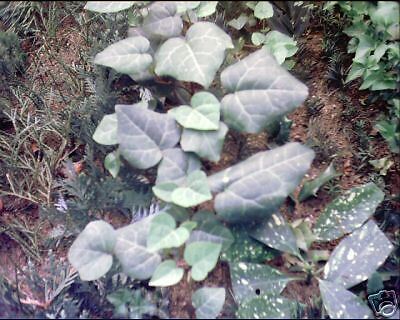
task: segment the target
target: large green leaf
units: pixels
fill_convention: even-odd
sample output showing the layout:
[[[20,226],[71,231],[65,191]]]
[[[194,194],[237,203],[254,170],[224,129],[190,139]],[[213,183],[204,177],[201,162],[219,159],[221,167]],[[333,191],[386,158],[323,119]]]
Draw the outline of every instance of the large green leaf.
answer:
[[[235,226],[230,229],[234,239],[234,241],[229,247],[229,248],[222,253],[221,258],[222,259],[229,262],[241,262],[262,263],[275,257],[276,255],[275,253],[262,243],[258,241],[251,237],[249,233],[249,228]]]
[[[93,140],[100,144],[107,145],[114,145],[118,143],[117,136],[117,128],[118,126],[117,117],[116,113],[114,113],[109,115],[105,115],[97,127],[93,135]]]
[[[132,278],[142,280],[149,279],[154,273],[157,267],[161,262],[161,258],[159,254],[155,252],[151,252],[146,246],[147,239],[151,223],[154,216],[149,216],[137,222],[117,230],[117,239],[114,252],[120,263],[124,272]]]
[[[310,149],[298,143],[289,143],[285,145],[268,151],[257,153],[244,161],[209,177],[208,181],[212,192],[221,192],[216,196],[214,205],[218,215],[225,220],[229,222],[236,222],[249,223],[264,219],[276,211],[286,198],[296,187],[309,168],[314,157],[314,152]]]
[[[182,125],[184,128],[200,130],[216,130],[219,128],[220,110],[220,104],[218,100],[215,96],[208,92],[198,92],[193,95],[191,99],[191,106],[184,105],[176,108],[171,109],[168,113],[172,115],[178,123]]]
[[[158,250],[166,248],[180,247],[189,238],[190,234],[187,228],[182,227],[176,228],[176,223],[173,217],[167,213],[160,213],[154,217],[152,221],[147,239],[147,248],[152,252],[158,251]]]
[[[171,195],[171,199],[173,203],[179,206],[186,208],[195,206],[201,203],[213,199],[209,189],[206,176],[204,172],[199,170],[196,170],[189,174],[186,180],[185,184],[180,186],[173,191]]]
[[[236,299],[240,304],[246,301],[248,301],[259,296],[263,296],[268,294],[279,295],[286,285],[291,279],[286,276],[279,271],[266,265],[241,262],[236,263],[230,263],[230,271],[233,291]]]
[[[319,286],[323,302],[326,309],[331,319],[367,319],[374,318],[370,308],[357,296],[351,292],[347,290],[341,286],[335,283],[328,281],[319,280]]]
[[[166,114],[161,114],[145,108],[138,103],[133,105],[115,105],[118,121],[118,139],[121,155],[133,166],[140,169],[147,169],[157,164],[162,159],[162,150],[174,147],[179,142],[180,136],[180,131],[174,119]]]
[[[349,288],[367,279],[378,267],[384,263],[386,259],[393,249],[393,246],[389,240],[373,221],[369,221],[362,227],[358,229],[341,241],[332,253],[324,269],[325,279],[347,288]]]
[[[375,24],[380,25],[387,27],[393,24],[399,23],[399,4],[394,1],[378,1],[377,7],[371,5],[369,12],[371,19]],[[398,29],[398,24],[397,27]]]
[[[72,266],[77,269],[82,280],[87,281],[95,280],[106,274],[109,269],[111,268],[113,260],[112,254],[116,241],[116,232],[112,226],[103,221],[94,221],[89,223],[75,240],[69,250],[68,255],[68,259]]]
[[[176,266],[176,262],[173,260],[166,260],[160,264],[155,271],[149,283],[150,286],[165,287],[174,285],[178,283],[182,278],[184,274],[184,270]]]
[[[273,56],[269,53],[265,49],[261,48],[240,61],[226,68],[221,74],[222,85],[229,93],[222,98],[221,105],[221,109],[224,121],[230,127],[239,131],[253,133],[260,133],[265,129],[273,125],[282,118],[282,116],[290,112],[300,105],[308,95],[308,91],[307,87],[295,78],[276,62]]]
[[[269,2],[265,1],[259,1],[256,5],[254,9],[254,16],[259,19],[265,19],[269,18],[273,16],[273,8],[271,4]]]
[[[156,185],[166,182],[173,182],[178,185],[184,182],[186,176],[190,173],[196,170],[199,170],[201,166],[200,160],[194,155],[187,152],[183,152],[181,148],[174,148],[162,151],[163,157],[158,167],[157,174]]]
[[[182,149],[188,152],[195,152],[199,157],[215,162],[219,162],[224,143],[225,137],[228,131],[228,127],[221,121],[219,124],[219,129],[215,131],[201,131],[189,129],[183,129],[181,140],[181,145]]]
[[[288,299],[278,295],[267,294],[267,295],[260,296],[252,299],[244,303],[240,304],[236,314],[239,319],[293,319],[297,318],[297,310],[299,303],[295,301]]]
[[[88,1],[85,6],[84,9],[100,13],[112,13],[128,9],[134,5],[135,1]]]
[[[336,171],[332,162],[323,172],[314,179],[309,181],[306,181],[303,186],[298,196],[298,199],[300,202],[305,200],[311,196],[316,196],[318,191],[320,188],[322,186],[329,181],[339,175]]]
[[[155,71],[158,76],[166,75],[171,76],[181,81],[187,81],[199,83],[204,87],[208,88],[212,82],[217,71],[223,62],[226,48],[234,48],[230,37],[221,29],[214,24],[209,22],[199,22],[192,25],[187,32],[185,38],[171,38],[162,44],[155,56],[156,66]]]
[[[271,53],[276,59],[279,64],[282,64],[286,58],[291,57],[296,53],[298,49],[296,41],[290,37],[278,31],[271,31],[265,36],[264,44],[263,48],[270,51]]]
[[[93,63],[113,68],[117,72],[130,75],[140,73],[146,70],[151,64],[153,60],[151,55],[148,53],[150,46],[149,42],[145,37],[137,36],[121,40],[109,46],[101,52],[96,55]]]
[[[177,8],[175,3],[171,2],[163,1],[157,1],[152,4],[148,7],[149,13],[144,19],[142,25],[142,29],[146,36],[152,39],[158,40],[159,39],[166,39],[180,35],[183,27],[183,23],[181,18],[177,12]]]
[[[345,234],[351,232],[362,225],[375,211],[384,198],[384,193],[372,182],[365,185],[348,190],[345,194],[335,199],[327,206],[318,219],[313,231],[317,234],[319,240],[328,241],[339,238]]]
[[[252,237],[272,248],[298,256],[301,256],[297,246],[296,236],[291,228],[286,222],[280,213],[276,212],[278,213],[273,213],[271,217],[260,223],[254,228],[249,231]]]
[[[204,287],[195,291],[192,296],[192,303],[195,309],[196,319],[214,319],[218,316],[221,311],[225,301],[225,288],[218,288]]]
[[[222,246],[223,245],[215,243],[209,242],[200,241],[186,245],[184,253],[184,258],[187,263],[192,267],[191,272],[191,276],[193,280],[197,281],[201,281],[205,279],[210,271],[213,270],[216,265]]]

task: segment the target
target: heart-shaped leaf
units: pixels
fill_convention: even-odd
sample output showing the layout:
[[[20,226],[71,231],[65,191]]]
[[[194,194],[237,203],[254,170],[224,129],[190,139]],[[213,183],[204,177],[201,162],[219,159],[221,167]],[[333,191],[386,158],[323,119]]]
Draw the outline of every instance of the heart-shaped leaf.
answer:
[[[308,181],[305,182],[299,194],[298,199],[300,202],[303,201],[311,196],[316,196],[319,189],[319,188],[332,179],[338,176],[339,175],[336,171],[334,167],[332,162],[319,176],[312,180]]]
[[[261,48],[240,61],[226,68],[221,74],[222,85],[229,93],[222,98],[221,105],[221,109],[224,121],[229,127],[242,132],[255,133],[259,133],[272,126],[282,118],[282,116],[292,111],[304,101],[308,94],[307,87],[295,78],[277,63],[273,56],[266,51],[265,49]]]
[[[259,19],[267,19],[273,16],[273,9],[272,5],[269,2],[265,1],[259,1],[255,7],[254,10],[254,16]]]
[[[155,216],[149,216],[139,221],[117,230],[117,239],[114,252],[120,263],[124,272],[132,278],[142,280],[149,279],[154,273],[157,267],[161,262],[161,258],[159,254],[151,251],[147,249],[146,244],[151,222]]]
[[[155,271],[149,283],[150,286],[163,287],[171,286],[177,284],[182,278],[185,271],[181,268],[177,268],[175,260],[166,260],[160,264]]]
[[[225,301],[225,288],[218,288],[204,287],[195,291],[192,296],[192,303],[195,309],[196,319],[214,319],[218,316],[221,311]]]
[[[301,256],[297,246],[296,236],[291,228],[286,222],[280,213],[276,213],[272,214],[272,216],[259,224],[253,229],[251,229],[250,233],[252,237],[261,242],[272,248],[298,256]]]
[[[220,110],[220,104],[218,100],[215,96],[208,92],[197,92],[191,99],[191,107],[186,105],[171,109],[168,113],[172,115],[178,123],[184,127],[184,128],[200,130],[216,130],[219,128]]]
[[[118,126],[117,117],[116,113],[114,113],[109,115],[105,115],[97,127],[93,135],[93,140],[100,144],[107,145],[114,145],[118,143],[117,136],[117,128]]]
[[[177,7],[177,13],[181,14],[186,12],[186,11],[195,9],[196,8],[200,5],[201,1],[174,1]]]
[[[152,252],[158,251],[158,250],[166,248],[180,247],[189,237],[190,233],[186,228],[182,227],[176,228],[176,223],[173,217],[166,213],[161,213],[156,216],[152,220],[149,233],[147,239],[147,248]]]
[[[148,38],[157,40],[166,39],[180,35],[183,27],[183,23],[181,18],[177,12],[177,8],[174,2],[161,1],[157,1],[152,4],[147,8],[149,11],[148,15],[143,19],[142,29]]]
[[[198,18],[208,17],[209,16],[215,13],[216,9],[217,4],[218,6],[218,1],[200,1],[200,5],[197,7],[195,11]]]
[[[268,50],[275,58],[279,64],[282,64],[286,58],[291,57],[298,51],[297,42],[290,37],[278,31],[270,31],[265,38],[263,49]]]
[[[147,169],[157,164],[162,159],[162,150],[174,147],[178,142],[180,138],[180,131],[174,119],[166,114],[161,114],[145,108],[138,103],[133,105],[115,105],[118,121],[118,139],[121,155],[133,166],[140,169]]]
[[[181,146],[184,151],[189,152],[194,152],[200,157],[215,162],[219,162],[224,143],[225,137],[228,131],[228,127],[221,121],[219,124],[219,129],[215,131],[200,131],[188,129],[183,129],[181,140]]]
[[[111,152],[105,157],[104,162],[104,167],[109,171],[111,175],[115,178],[117,177],[120,169],[121,163],[119,156],[119,152]]]
[[[158,167],[157,174],[156,185],[166,182],[172,182],[178,185],[183,183],[187,175],[192,172],[201,168],[201,164],[199,159],[194,155],[187,152],[183,152],[181,148],[175,148],[171,149],[163,150],[163,157]]]
[[[266,218],[277,210],[286,198],[296,187],[309,168],[314,157],[314,152],[310,149],[297,143],[289,143],[285,145],[268,151],[257,153],[246,160],[213,175],[208,178],[210,189],[214,192],[222,192],[216,195],[214,206],[218,215],[228,222],[239,222],[246,223],[259,221]]]
[[[185,39],[179,38],[171,38],[162,44],[155,56],[156,66],[155,71],[158,76],[166,75],[171,76],[181,81],[187,81],[199,83],[205,88],[209,87],[214,78],[215,74],[223,62],[226,48],[234,48],[230,37],[222,30],[214,24],[209,22],[199,22],[192,25],[186,33]]]
[[[351,232],[362,225],[375,211],[377,207],[382,201],[384,197],[384,193],[373,183],[368,183],[368,184],[348,190],[344,195],[340,196],[334,200],[327,206],[318,219],[313,231],[317,234],[319,240],[328,241],[339,238],[345,234]]]
[[[202,242],[196,242],[186,245],[184,253],[184,258],[187,263],[192,267],[191,272],[191,276],[193,280],[197,281],[201,281],[205,279],[210,271],[213,270],[216,265],[222,246],[223,245],[210,242],[200,241]]]
[[[319,286],[323,302],[326,309],[331,319],[369,319],[373,318],[371,310],[360,298],[351,292],[347,290],[338,284],[329,281],[319,280]]]
[[[127,74],[136,74],[145,71],[151,64],[153,60],[151,55],[148,53],[150,45],[149,41],[144,37],[139,36],[135,37],[130,37],[119,41],[111,45],[95,56],[94,63],[112,68],[120,73]]]
[[[279,295],[286,285],[291,279],[286,276],[279,271],[266,265],[257,264],[251,263],[239,262],[237,263],[230,263],[230,271],[233,291],[236,299],[240,304],[246,301],[248,301],[259,296],[263,296],[268,294]]]
[[[369,221],[363,226],[342,240],[332,253],[324,269],[325,279],[335,283],[345,288],[349,288],[367,279],[379,266],[383,264],[393,249],[393,246],[389,240],[373,221]]]
[[[68,255],[68,259],[72,266],[77,269],[80,276],[83,281],[90,281],[95,280],[106,274],[109,269],[111,268],[113,260],[112,254],[116,241],[116,233],[113,227],[104,221],[94,221],[89,223],[75,240],[69,250]]]
[[[102,13],[112,13],[128,9],[134,5],[135,1],[88,1],[85,6],[84,9],[95,12]]]
[[[207,178],[204,172],[199,170],[196,170],[189,174],[184,185],[177,188],[172,192],[171,197],[172,202],[177,205],[185,208],[192,207],[204,202],[212,199],[212,195],[211,195],[207,181]]]
[[[268,295],[259,296],[239,305],[239,309],[238,309],[236,314],[239,319],[293,319],[297,318],[297,311],[299,303],[296,301],[290,300],[281,296],[277,295],[267,294]]]

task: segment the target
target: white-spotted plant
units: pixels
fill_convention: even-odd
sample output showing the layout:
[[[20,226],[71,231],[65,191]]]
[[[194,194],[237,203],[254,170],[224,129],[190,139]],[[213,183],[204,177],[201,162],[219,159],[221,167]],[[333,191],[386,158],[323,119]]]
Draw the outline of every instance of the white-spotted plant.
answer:
[[[228,168],[207,177],[200,160],[219,161],[225,138],[230,129],[242,133],[258,133],[271,130],[281,123],[283,117],[304,102],[308,93],[307,87],[285,70],[268,50],[262,48],[220,70],[230,49],[235,49],[230,36],[215,24],[201,19],[215,11],[214,2],[156,2],[150,3],[138,1],[133,3],[87,3],[86,9],[98,12],[114,12],[134,8],[136,25],[129,32],[129,37],[110,46],[95,56],[94,62],[129,76],[140,85],[151,92],[151,101],[139,101],[131,105],[115,105],[115,113],[104,116],[93,136],[94,141],[116,148],[105,158],[105,166],[116,179],[121,165],[141,170],[154,182],[153,191],[161,203],[161,209],[155,214],[118,229],[101,220],[89,223],[70,248],[68,258],[83,280],[95,280],[109,271],[113,264],[130,277],[148,282],[150,286],[167,287],[177,284],[188,271],[188,281],[203,281],[216,266],[220,257],[229,262],[235,299],[239,303],[238,317],[246,316],[252,311],[261,310],[257,316],[287,316],[292,311],[293,302],[288,303],[280,294],[287,282],[293,279],[272,268],[262,264],[269,252],[267,246],[292,254],[311,271],[302,251],[309,249],[310,240],[300,247],[296,236],[282,217],[277,215],[279,208],[298,185],[313,161],[314,153],[311,149],[298,143],[288,143],[270,150],[258,153]],[[204,287],[193,293],[192,300],[198,318],[216,318],[221,311],[225,301],[226,289]],[[373,211],[350,223],[344,218],[345,233],[353,231],[358,241],[356,245],[363,245],[362,238],[356,231],[371,227],[372,222],[360,227]],[[331,270],[322,281],[338,286],[344,285],[332,272],[343,263],[334,253]],[[190,210],[212,199],[214,212]],[[349,255],[349,250],[360,251],[343,241],[343,254]],[[372,263],[361,275],[361,281],[375,270]],[[316,233],[319,237],[328,232],[321,221]],[[338,212],[342,207],[325,213],[334,215],[331,219],[342,217]],[[197,18],[191,24],[183,21],[194,12]],[[388,250],[380,250],[379,261],[387,256]],[[267,309],[258,309],[265,301],[270,302]],[[266,8],[259,8],[262,15],[268,15]],[[375,235],[383,237],[375,225]],[[343,210],[353,210],[347,204]],[[359,198],[359,190],[354,197]]]

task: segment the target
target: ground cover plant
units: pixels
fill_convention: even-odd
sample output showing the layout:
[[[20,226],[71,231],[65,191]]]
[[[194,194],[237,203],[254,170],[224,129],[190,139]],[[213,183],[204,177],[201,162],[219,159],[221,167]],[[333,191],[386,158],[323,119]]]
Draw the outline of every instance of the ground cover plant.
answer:
[[[343,2],[309,3],[192,1],[188,2],[94,2],[6,4],[1,10],[5,33],[1,51],[19,53],[1,56],[2,80],[1,138],[7,147],[1,150],[1,168],[0,228],[5,252],[14,252],[5,259],[0,297],[1,316],[155,318],[371,318],[383,315],[397,318],[396,311],[379,307],[380,292],[390,292],[385,299],[394,303],[398,282],[399,188],[396,119],[382,120],[382,102],[390,100],[395,114],[399,103],[395,87],[373,87],[353,82],[362,46],[359,34],[348,32],[363,19],[369,19],[367,35],[373,37],[378,31],[392,36],[383,41],[395,41],[395,20],[384,14],[397,9],[396,4]],[[21,50],[20,39],[26,39],[25,47],[39,47],[54,64],[40,80],[52,80],[58,99],[37,89],[37,84],[24,79],[26,55],[31,66],[35,60],[30,50]],[[379,73],[386,85],[395,74],[394,46],[386,42]],[[58,39],[65,39],[68,28],[80,38],[69,38],[80,49],[73,52]],[[57,82],[53,73],[61,70],[69,81]],[[64,51],[76,56],[79,66],[63,55]],[[355,58],[345,51],[358,44]],[[327,63],[335,68],[324,79]],[[376,44],[362,55],[379,51]],[[347,79],[334,82],[339,86],[332,92],[332,79]],[[364,71],[363,82],[369,81],[370,71]]]

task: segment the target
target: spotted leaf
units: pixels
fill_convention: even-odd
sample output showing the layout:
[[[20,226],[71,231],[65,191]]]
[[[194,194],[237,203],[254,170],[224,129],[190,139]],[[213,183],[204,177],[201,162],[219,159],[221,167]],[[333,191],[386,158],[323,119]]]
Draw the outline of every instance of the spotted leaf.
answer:
[[[300,255],[297,245],[296,237],[291,227],[287,224],[285,220],[279,212],[273,214],[270,218],[263,221],[250,231],[251,236],[270,247],[285,252],[298,256]]]
[[[234,48],[230,37],[221,29],[214,24],[209,22],[199,22],[192,25],[187,32],[185,38],[171,38],[162,44],[155,56],[156,66],[155,71],[158,76],[166,75],[171,76],[181,81],[187,81],[199,83],[205,88],[209,87],[214,78],[215,74],[223,62],[226,48]]]
[[[329,281],[319,280],[319,286],[323,302],[326,309],[331,319],[367,319],[374,318],[372,314],[371,310],[360,298],[351,292],[347,290],[340,285]]]
[[[260,152],[241,162],[229,168],[210,176],[208,179],[211,191],[218,193],[215,199],[215,209],[218,215],[227,222],[236,223],[240,222],[243,223],[256,222],[267,218],[276,211],[290,193],[294,190],[308,169],[314,157],[314,152],[310,149],[298,143],[289,143],[285,145],[265,152]]]
[[[290,300],[279,295],[267,294],[268,295],[259,296],[248,301],[244,303],[240,304],[239,308],[236,314],[239,319],[293,319],[297,318],[297,311],[299,304],[297,301]]]
[[[261,296],[269,294],[279,295],[286,285],[291,279],[277,270],[266,265],[241,262],[230,263],[230,270],[232,282],[232,286],[235,297],[238,302],[241,303],[248,301],[261,295]]]
[[[324,269],[325,279],[335,283],[345,288],[349,288],[367,279],[378,267],[384,263],[386,259],[393,249],[393,246],[389,240],[373,221],[369,221],[363,226],[342,240],[332,253]]]
[[[229,93],[223,97],[221,104],[221,109],[224,121],[230,128],[243,132],[254,133],[259,133],[266,129],[273,127],[284,115],[290,112],[300,105],[306,98],[308,94],[308,88],[295,78],[277,63],[274,57],[264,49],[262,48],[244,58],[244,59],[226,68],[221,74],[221,81],[223,86]]]
[[[384,197],[384,193],[373,183],[368,183],[368,184],[348,190],[344,195],[340,196],[334,200],[327,206],[318,219],[313,231],[317,234],[319,240],[328,241],[336,239],[348,233],[361,226],[375,211],[378,205],[380,204]]]

